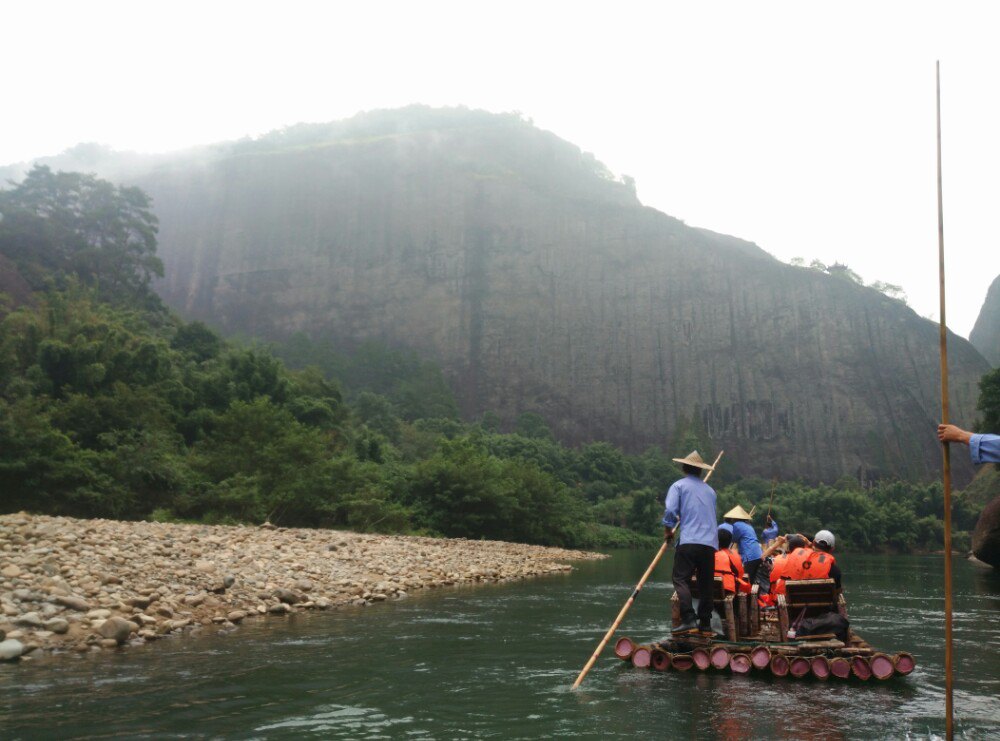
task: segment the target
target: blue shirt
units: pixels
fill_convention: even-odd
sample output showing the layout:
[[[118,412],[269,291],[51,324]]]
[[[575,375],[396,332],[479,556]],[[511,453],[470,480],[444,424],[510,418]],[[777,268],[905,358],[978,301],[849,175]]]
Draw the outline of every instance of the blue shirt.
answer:
[[[972,434],[970,441],[970,452],[973,464],[991,463],[1000,463],[1000,435],[990,434]]]
[[[772,523],[771,526],[764,529],[762,535],[764,540],[767,541],[773,540],[777,537],[779,530],[779,526],[777,522],[772,519]]]
[[[665,512],[661,523],[666,527],[672,527],[680,521],[681,531],[677,544],[703,544],[718,550],[718,539],[716,519],[716,493],[711,487],[696,476],[688,475],[672,484],[667,494]]]
[[[762,557],[762,550],[754,529],[751,525],[741,520],[739,520],[733,523],[733,539],[737,546],[742,560],[744,564]]]

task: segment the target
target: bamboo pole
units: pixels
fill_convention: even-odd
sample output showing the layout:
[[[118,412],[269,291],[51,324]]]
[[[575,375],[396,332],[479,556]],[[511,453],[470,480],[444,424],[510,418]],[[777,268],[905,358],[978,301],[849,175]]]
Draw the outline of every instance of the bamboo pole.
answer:
[[[942,442],[944,501],[944,555],[945,569],[944,580],[945,602],[945,705],[946,737],[949,741],[953,740],[953,651],[952,577],[951,528],[951,471],[949,442]],[[942,179],[940,79],[940,62],[936,61],[937,174],[938,238],[940,298],[939,322],[942,424],[949,424],[949,410],[945,273]]]
[[[573,684],[572,689],[577,689],[590,670],[638,596],[640,591],[660,560],[669,545],[669,541],[665,540],[630,596],[595,651],[586,664]],[[720,451],[704,481],[708,481],[722,456],[724,451]]]

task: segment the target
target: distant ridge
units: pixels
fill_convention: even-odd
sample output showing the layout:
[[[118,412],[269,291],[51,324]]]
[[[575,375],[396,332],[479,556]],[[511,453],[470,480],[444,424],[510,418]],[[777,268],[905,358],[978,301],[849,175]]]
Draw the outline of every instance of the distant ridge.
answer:
[[[975,324],[970,334],[970,341],[994,367],[1000,366],[1000,275],[998,275],[991,284],[982,308]]]

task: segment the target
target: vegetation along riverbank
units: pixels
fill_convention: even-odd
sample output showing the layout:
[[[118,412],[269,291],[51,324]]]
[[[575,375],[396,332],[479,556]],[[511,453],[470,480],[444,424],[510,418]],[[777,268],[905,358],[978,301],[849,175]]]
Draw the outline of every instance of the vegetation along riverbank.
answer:
[[[179,633],[206,630],[227,632],[246,619],[402,599],[416,590],[463,584],[495,582],[567,571],[571,560],[604,558],[598,554],[505,542],[362,534],[331,530],[201,525],[78,519],[18,514],[0,516],[0,658],[10,660],[42,650],[90,651],[144,643]]]

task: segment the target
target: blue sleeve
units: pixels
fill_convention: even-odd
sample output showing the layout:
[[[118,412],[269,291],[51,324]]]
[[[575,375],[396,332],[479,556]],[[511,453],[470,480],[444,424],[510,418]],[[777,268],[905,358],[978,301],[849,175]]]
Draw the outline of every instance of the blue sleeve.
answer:
[[[988,434],[973,434],[970,439],[970,453],[973,464],[994,463],[1000,463],[1000,435]]]
[[[668,491],[664,515],[662,519],[661,524],[666,527],[673,527],[679,522],[680,502],[680,488],[677,483],[673,483]]]

